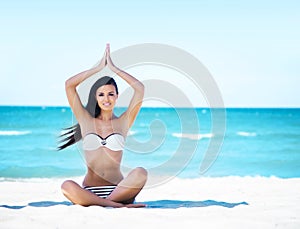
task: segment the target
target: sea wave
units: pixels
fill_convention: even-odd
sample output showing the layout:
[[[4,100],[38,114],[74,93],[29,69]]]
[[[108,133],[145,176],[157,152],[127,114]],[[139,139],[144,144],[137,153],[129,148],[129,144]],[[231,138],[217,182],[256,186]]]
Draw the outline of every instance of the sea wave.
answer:
[[[255,132],[251,132],[240,131],[236,133],[236,134],[240,136],[251,137],[255,137],[257,134]]]
[[[8,130],[0,130],[0,136],[15,136],[24,135],[31,134],[31,131],[24,131]]]
[[[213,134],[211,133],[199,134],[183,133],[172,133],[172,136],[179,138],[187,138],[193,140],[199,140],[205,138],[212,138],[213,136]]]
[[[291,180],[299,180],[300,178],[299,177],[295,177],[285,178],[273,175],[269,176],[255,175],[246,175],[242,176],[234,175],[229,175],[225,176],[205,176],[189,178],[179,177],[173,177],[173,179],[167,182],[188,182],[207,181],[223,181],[221,180],[236,182],[240,180],[249,181],[249,182],[257,180],[265,181],[270,180],[270,181]],[[3,182],[13,182],[36,183],[42,183],[44,182],[49,184],[50,183],[54,185],[57,181],[57,186],[59,186],[64,180],[69,179],[73,180],[78,183],[82,182],[83,178],[84,180],[84,175],[72,175],[70,176],[66,176],[52,177],[52,176],[40,178],[41,177],[14,177],[0,177],[0,183]],[[155,175],[151,175],[151,179],[155,180],[157,179],[161,179],[161,176],[156,177]]]
[[[137,131],[129,130],[128,134],[126,135],[130,136],[134,135],[138,132]]]
[[[50,165],[29,165],[25,166],[13,165],[9,165],[5,167],[0,167],[0,171],[1,177],[0,181],[4,181],[5,179],[34,178],[56,178],[77,177],[81,176],[85,173],[83,168],[69,168],[48,164]]]

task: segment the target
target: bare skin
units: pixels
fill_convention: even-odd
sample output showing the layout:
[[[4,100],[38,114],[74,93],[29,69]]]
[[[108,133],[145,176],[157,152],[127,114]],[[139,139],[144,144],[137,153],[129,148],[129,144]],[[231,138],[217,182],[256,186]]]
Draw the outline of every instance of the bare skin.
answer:
[[[116,67],[113,63],[110,57],[110,48],[107,44],[104,55],[99,65],[89,70],[80,73],[68,79],[65,84],[66,92],[69,104],[81,128],[81,133],[83,137],[90,133],[95,133],[105,137],[112,133],[120,133],[125,138],[139,111],[142,103],[144,92],[144,87],[142,83],[132,76]],[[75,182],[70,180],[65,181],[61,186],[63,194],[72,202],[83,206],[89,206],[94,205],[116,207],[145,207],[145,204],[133,204],[135,198],[143,188],[147,180],[147,171],[143,168],[139,167],[134,169],[124,178],[120,170],[120,165],[122,158],[122,151],[114,151],[104,147],[99,147],[98,149],[84,152],[85,159],[87,164],[87,173],[81,186]],[[104,85],[98,88],[95,96],[102,113],[96,118],[90,116],[90,115],[81,103],[76,87],[82,82],[94,74],[100,71],[106,66],[129,84],[134,89],[134,94],[126,111],[118,117],[114,114],[113,110],[118,97],[114,85]],[[101,198],[89,191],[84,189],[82,186],[105,186],[108,185],[118,185],[107,198]]]

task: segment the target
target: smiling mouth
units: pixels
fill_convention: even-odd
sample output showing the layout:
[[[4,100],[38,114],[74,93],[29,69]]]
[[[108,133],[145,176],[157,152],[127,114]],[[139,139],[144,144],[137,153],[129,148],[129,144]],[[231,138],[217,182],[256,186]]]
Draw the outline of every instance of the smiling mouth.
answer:
[[[110,106],[112,104],[110,103],[103,103],[104,106]]]

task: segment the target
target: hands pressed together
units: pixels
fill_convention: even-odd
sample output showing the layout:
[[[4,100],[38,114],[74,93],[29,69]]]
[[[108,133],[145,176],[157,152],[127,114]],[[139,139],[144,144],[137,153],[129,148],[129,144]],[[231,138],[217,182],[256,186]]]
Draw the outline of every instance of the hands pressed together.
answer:
[[[98,66],[96,66],[100,69],[98,70],[101,70],[107,66],[109,67],[109,69],[115,72],[118,69],[113,63],[110,56],[110,44],[107,44],[106,47],[104,54]]]

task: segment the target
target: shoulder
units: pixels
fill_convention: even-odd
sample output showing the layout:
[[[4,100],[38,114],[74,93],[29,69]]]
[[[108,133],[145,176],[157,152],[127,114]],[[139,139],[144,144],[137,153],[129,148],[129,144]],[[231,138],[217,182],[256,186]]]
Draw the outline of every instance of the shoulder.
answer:
[[[90,132],[90,131],[95,129],[95,124],[96,126],[95,119],[96,118],[94,118],[88,114],[87,115],[79,120],[77,120],[79,125],[80,125],[82,134],[84,135],[88,132]]]

